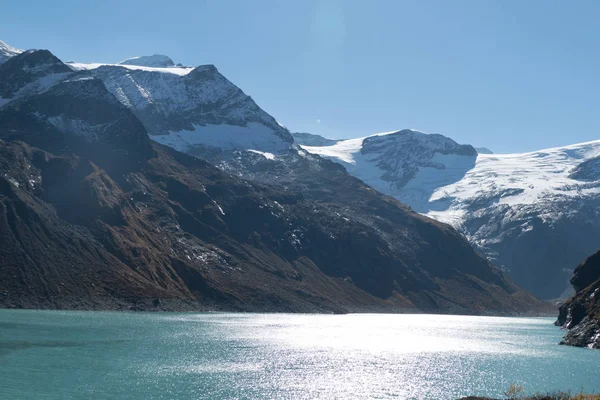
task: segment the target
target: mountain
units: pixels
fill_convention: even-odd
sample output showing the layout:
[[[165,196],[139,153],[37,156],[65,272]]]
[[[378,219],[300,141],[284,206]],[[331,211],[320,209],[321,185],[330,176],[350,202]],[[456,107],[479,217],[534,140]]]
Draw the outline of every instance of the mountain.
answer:
[[[11,46],[0,40],[0,64],[4,63],[6,61],[10,58],[19,54],[23,52],[21,49],[18,49]]]
[[[201,155],[215,153],[215,150],[253,150],[270,154],[276,154],[290,148],[294,142],[289,132],[272,117],[261,109],[249,96],[219,73],[213,65],[205,65],[194,68],[154,68],[129,65],[69,64],[74,68],[102,80],[108,90],[142,122],[153,140],[190,154]]]
[[[600,349],[600,252],[596,252],[576,268],[571,282],[576,292],[575,295],[561,306],[559,317],[556,324],[569,330],[562,344]]]
[[[600,172],[598,157],[600,153],[600,141],[521,154],[479,154],[470,146],[459,145],[451,139],[410,130],[404,130],[391,133],[341,141],[331,146],[322,147],[302,146],[306,151],[323,156],[341,164],[352,174],[383,193],[393,196],[422,214],[450,224],[458,230],[484,255],[510,273],[517,283],[538,296],[549,299],[561,296],[567,288],[573,265],[597,248],[596,238],[600,233]]]
[[[181,69],[106,65],[91,67],[67,65],[72,71],[50,87],[21,92],[36,80],[11,87],[13,97],[0,110],[0,306],[7,307],[110,309],[214,309],[218,310],[327,312],[416,310],[432,312],[477,313],[508,313],[547,312],[548,306],[515,285],[505,274],[475,252],[462,236],[449,226],[413,212],[398,201],[374,191],[338,165],[297,148],[287,131],[212,67]],[[158,135],[181,134],[189,124],[229,132],[231,140],[225,143],[212,131],[195,129],[197,140],[183,150],[193,153],[200,146],[222,156],[219,169],[202,160],[150,140]],[[126,76],[148,95],[135,98]],[[29,52],[27,56],[54,61],[46,53]],[[157,122],[154,133],[147,132],[153,114]],[[252,181],[241,179],[227,171],[256,178]],[[262,150],[280,151],[271,158]],[[57,73],[53,68],[39,80]],[[189,105],[178,96],[186,94]],[[172,129],[159,132],[159,126]]]
[[[316,134],[295,132],[297,133],[291,133],[296,143],[300,145],[313,146],[327,146],[334,145],[341,140],[335,139],[329,139]]]
[[[0,107],[13,99],[37,93],[41,91],[46,90],[72,73],[72,70],[47,50],[29,50],[12,57],[0,65]]]
[[[478,147],[476,148],[475,148],[479,155],[480,154],[494,154],[494,152],[493,152],[487,148],[483,147]]]
[[[119,63],[121,65],[133,65],[150,67],[161,68],[173,67],[175,65],[171,58],[164,55],[155,54],[150,56],[142,56],[130,58]]]

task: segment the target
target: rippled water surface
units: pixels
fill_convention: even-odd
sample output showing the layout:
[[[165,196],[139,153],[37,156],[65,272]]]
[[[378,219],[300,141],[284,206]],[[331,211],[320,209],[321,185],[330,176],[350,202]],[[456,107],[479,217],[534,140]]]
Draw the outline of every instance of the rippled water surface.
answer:
[[[600,392],[600,351],[557,346],[563,332],[552,325],[554,319],[505,318],[423,315],[295,315],[269,314],[194,314],[22,311],[0,310],[0,399],[355,399],[452,399],[471,394],[499,396],[512,384],[522,385],[530,391],[566,389]]]

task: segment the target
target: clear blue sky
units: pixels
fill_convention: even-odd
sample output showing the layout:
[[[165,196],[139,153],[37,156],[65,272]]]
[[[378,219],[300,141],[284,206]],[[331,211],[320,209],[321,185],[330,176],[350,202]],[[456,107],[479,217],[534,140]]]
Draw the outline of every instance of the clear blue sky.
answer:
[[[447,135],[459,142],[488,147],[497,152],[527,151],[600,138],[600,1],[503,0],[441,1],[361,0],[176,0],[30,1],[0,0],[0,39],[20,48],[48,48],[64,61],[116,62],[132,56],[161,53],[187,65],[215,64],[222,73],[253,97],[264,109],[292,130],[317,133],[331,137],[357,137],[377,132],[408,128]]]

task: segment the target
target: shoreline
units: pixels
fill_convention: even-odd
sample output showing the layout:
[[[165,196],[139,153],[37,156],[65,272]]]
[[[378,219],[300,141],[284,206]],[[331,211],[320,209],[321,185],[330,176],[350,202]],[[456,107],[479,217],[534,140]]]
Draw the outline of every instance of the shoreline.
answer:
[[[195,309],[183,308],[179,309],[171,308],[89,308],[63,308],[5,307],[0,304],[0,311],[8,310],[13,311],[45,311],[68,312],[97,312],[134,313],[199,314],[271,314],[294,315],[350,315],[354,314],[403,315],[440,315],[451,316],[503,318],[557,318],[556,313],[541,313],[537,312],[525,313],[497,313],[491,312],[483,313],[437,312],[430,310],[404,309],[399,309],[394,311],[386,310],[357,309],[345,312],[329,312],[321,310],[308,311],[276,310],[243,310],[221,309]]]

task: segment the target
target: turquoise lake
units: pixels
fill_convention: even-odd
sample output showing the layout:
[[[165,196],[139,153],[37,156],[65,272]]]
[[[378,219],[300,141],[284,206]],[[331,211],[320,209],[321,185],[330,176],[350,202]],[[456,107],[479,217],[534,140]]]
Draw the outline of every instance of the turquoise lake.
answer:
[[[522,385],[528,392],[562,390],[600,392],[600,351],[557,346],[564,332],[553,325],[553,318],[509,318],[427,315],[383,315],[379,314],[325,315],[193,313],[142,313],[0,310],[0,399],[369,399],[453,399],[468,395],[501,396],[511,384]]]

